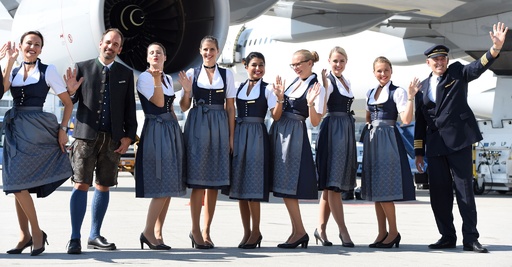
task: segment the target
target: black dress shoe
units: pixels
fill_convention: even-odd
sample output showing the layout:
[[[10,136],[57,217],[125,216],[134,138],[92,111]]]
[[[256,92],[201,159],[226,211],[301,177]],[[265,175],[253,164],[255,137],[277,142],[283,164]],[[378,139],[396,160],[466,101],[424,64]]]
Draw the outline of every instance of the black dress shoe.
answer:
[[[68,247],[67,254],[81,254],[81,240],[79,239],[71,239],[68,244]]]
[[[11,254],[21,254],[24,249],[28,247],[32,247],[33,243],[32,238],[20,248],[15,248],[7,251],[6,253]]]
[[[114,250],[116,249],[116,245],[113,243],[108,243],[106,239],[102,236],[98,236],[97,238],[91,239],[88,240],[88,244],[87,248],[90,249],[110,250]]]
[[[446,249],[455,248],[456,246],[456,241],[454,240],[450,240],[445,238],[441,238],[435,243],[429,245],[428,248],[433,249]]]
[[[463,246],[463,250],[466,251],[473,251],[477,253],[488,253],[489,251],[481,245],[478,241],[473,241],[475,242],[464,244]]]

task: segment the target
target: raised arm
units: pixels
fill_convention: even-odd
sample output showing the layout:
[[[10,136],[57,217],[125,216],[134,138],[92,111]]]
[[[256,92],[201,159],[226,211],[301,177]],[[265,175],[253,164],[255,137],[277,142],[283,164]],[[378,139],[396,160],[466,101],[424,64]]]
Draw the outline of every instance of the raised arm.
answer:
[[[192,85],[193,81],[192,77],[188,77],[184,71],[180,71],[179,76],[179,78],[178,82],[182,85],[183,89],[183,94],[180,101],[180,106],[183,112],[187,111],[190,108],[191,104],[191,99]]]

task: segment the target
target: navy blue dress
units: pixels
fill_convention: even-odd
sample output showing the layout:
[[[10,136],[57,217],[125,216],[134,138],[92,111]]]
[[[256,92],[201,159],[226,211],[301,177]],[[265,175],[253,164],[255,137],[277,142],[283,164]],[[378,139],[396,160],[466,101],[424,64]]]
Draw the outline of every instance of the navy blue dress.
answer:
[[[185,158],[185,149],[181,129],[177,121],[172,112],[172,107],[175,96],[164,95],[164,107],[158,107],[152,103],[138,91],[140,101],[145,114],[145,119],[136,155],[135,171],[136,187],[136,197],[152,198],[163,197],[181,196],[186,193]]]
[[[49,90],[45,77],[45,73],[48,66],[37,62],[40,73],[39,82],[19,87],[14,86],[10,88],[14,104],[13,108],[6,112],[4,119],[5,142],[4,142],[2,175],[4,193],[15,193],[26,189],[31,193],[36,193],[38,197],[46,197],[53,192],[72,175],[71,164],[67,154],[61,151],[58,141],[58,133],[60,126],[55,115],[51,113],[43,112],[42,108]],[[12,73],[14,78],[20,68],[15,68]]]
[[[269,181],[270,175],[269,168],[269,137],[264,121],[268,109],[267,100],[265,93],[267,83],[261,82],[259,88],[255,87],[251,90],[259,90],[259,98],[247,100],[236,98],[237,112],[234,139],[234,147],[232,163],[232,177],[229,196],[230,198],[257,201],[268,201],[269,195]],[[244,87],[246,83],[242,83],[237,92],[237,96]]]
[[[371,114],[371,130],[367,132],[364,138],[364,144],[361,193],[363,199],[371,201],[396,201],[415,200],[415,190],[412,175],[405,148],[401,137],[396,125],[396,121],[398,117],[398,111],[395,103],[393,99],[393,95],[398,87],[390,84],[389,89],[389,98],[385,103],[373,105],[367,105]]]

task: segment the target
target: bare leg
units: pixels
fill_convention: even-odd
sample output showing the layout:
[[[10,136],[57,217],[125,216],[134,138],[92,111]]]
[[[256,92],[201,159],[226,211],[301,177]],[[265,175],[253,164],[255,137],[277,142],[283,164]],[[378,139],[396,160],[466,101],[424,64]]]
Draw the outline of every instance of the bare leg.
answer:
[[[170,197],[167,197],[164,206],[163,206],[161,211],[156,222],[154,230],[156,241],[157,239],[157,244],[164,244],[163,237],[162,232],[163,234],[163,226],[166,218],[166,214],[167,214],[171,199]]]
[[[18,243],[15,248],[16,249],[21,249],[24,245],[28,243],[32,237],[31,236],[29,229],[28,219],[20,205],[16,199],[15,202],[16,211],[20,228],[20,239]]]
[[[330,194],[331,193],[327,190],[323,190],[319,203],[319,226],[318,231],[320,235],[320,236],[323,240],[328,241],[326,233],[326,229],[327,223],[328,222],[331,211],[330,204],[328,198]]]
[[[393,241],[398,235],[397,225],[396,220],[396,215],[394,202],[380,202],[381,205],[387,221],[389,228],[389,232],[388,237],[381,243],[387,244]]]
[[[210,227],[213,220],[214,215],[217,201],[218,191],[217,189],[207,189],[206,191],[205,204],[205,213],[204,218],[203,237],[204,241],[208,243],[213,244],[213,243],[210,236]]]
[[[18,202],[30,224],[31,228],[32,235],[33,241],[33,246],[34,250],[43,247],[43,235],[38,223],[38,220],[36,210],[32,198],[27,190],[22,191],[14,194],[17,202]]]
[[[299,199],[283,198],[284,201],[288,211],[292,224],[293,232],[292,230],[292,235],[287,242],[289,243],[293,243],[297,241],[305,235],[306,233],[302,220],[298,200]]]
[[[378,226],[378,235],[376,239],[375,238],[375,242],[379,242],[385,237],[387,233],[386,222],[386,216],[383,208],[381,205],[382,202],[375,202],[375,209],[377,218]]]
[[[251,212],[249,204],[249,201],[245,200],[239,200],[239,207],[244,233],[243,237],[240,243],[240,245],[246,244],[251,234],[250,220],[251,218]]]
[[[146,225],[144,229],[143,234],[150,243],[154,245],[158,245],[159,244],[157,239],[155,235],[155,232],[156,224],[159,218],[161,212],[166,203],[169,198],[165,198],[153,198],[150,203],[148,210],[146,222]]]
[[[248,239],[246,243],[248,244],[252,244],[256,243],[261,235],[260,228],[259,229],[260,223],[260,202],[254,201],[250,201],[252,202],[248,202],[248,205],[250,210],[250,214],[252,221],[252,230],[250,234],[250,238]]]
[[[343,240],[343,242],[348,243],[352,242],[352,241],[348,232],[344,219],[344,215],[343,206],[341,198],[341,193],[339,192],[329,191],[328,194],[328,201],[333,217],[335,220],[338,226],[339,230],[339,232]]]
[[[191,232],[195,241],[198,245],[204,245],[203,236],[202,238],[200,227],[200,217],[202,206],[203,198],[205,190],[203,189],[192,189],[191,195],[190,198],[190,207],[191,213],[192,227]]]

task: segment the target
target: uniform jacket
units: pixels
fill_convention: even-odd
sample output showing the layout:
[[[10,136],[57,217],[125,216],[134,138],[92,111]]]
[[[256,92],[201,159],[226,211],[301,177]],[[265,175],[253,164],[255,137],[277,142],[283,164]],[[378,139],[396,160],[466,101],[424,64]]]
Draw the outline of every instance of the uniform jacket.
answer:
[[[84,80],[72,98],[73,103],[78,102],[75,127],[73,133],[73,137],[81,139],[93,140],[97,137],[97,133],[100,125],[100,118],[102,107],[104,86],[102,83],[102,70],[103,66],[97,58],[77,63],[77,80],[84,76]],[[134,142],[137,128],[134,86],[134,76],[132,71],[120,63],[114,62],[110,68],[109,81],[112,139],[117,142],[124,137],[130,137]]]
[[[416,155],[436,156],[447,155],[482,140],[482,136],[473,113],[468,104],[467,99],[468,83],[473,80],[479,77],[495,60],[489,51],[479,59],[474,61],[467,65],[464,65],[458,62],[451,64],[441,78],[436,89],[436,103],[433,103],[428,97],[428,92],[430,84],[431,73],[427,79],[422,81],[421,92],[417,93],[415,101],[416,107],[415,117],[416,121],[415,128],[415,141],[414,146]]]

